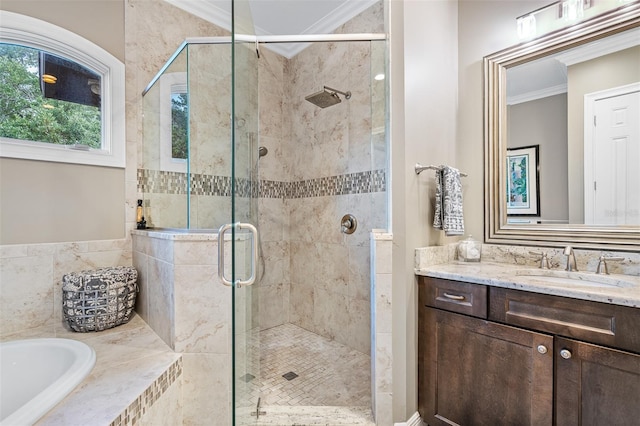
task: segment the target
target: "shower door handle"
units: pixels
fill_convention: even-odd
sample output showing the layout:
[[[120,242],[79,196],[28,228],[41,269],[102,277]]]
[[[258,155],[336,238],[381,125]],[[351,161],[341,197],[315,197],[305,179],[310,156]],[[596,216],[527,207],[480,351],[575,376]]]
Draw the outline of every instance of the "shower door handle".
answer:
[[[232,286],[233,284],[230,280],[226,279],[225,275],[225,271],[224,242],[224,236],[227,230],[231,229],[234,226],[231,224],[224,224],[219,228],[218,233],[218,274],[220,279],[224,285],[228,286]]]
[[[257,272],[258,242],[258,232],[256,227],[248,223],[236,223],[234,224],[226,224],[221,227],[218,232],[218,275],[223,284],[227,286],[232,286],[235,285],[238,289],[244,285],[249,286],[255,283]],[[252,235],[251,242],[252,246],[251,255],[251,276],[246,280],[242,280],[238,279],[233,282],[227,279],[225,275],[224,239],[225,232],[232,228],[241,229],[248,229]]]
[[[251,273],[250,277],[246,280],[236,280],[236,286],[239,288],[244,285],[248,286],[253,285],[255,281],[257,276],[257,269],[258,247],[258,233],[257,228],[253,225],[249,223],[237,223],[237,229],[248,229],[251,233],[252,237],[251,240],[252,247],[251,254]]]

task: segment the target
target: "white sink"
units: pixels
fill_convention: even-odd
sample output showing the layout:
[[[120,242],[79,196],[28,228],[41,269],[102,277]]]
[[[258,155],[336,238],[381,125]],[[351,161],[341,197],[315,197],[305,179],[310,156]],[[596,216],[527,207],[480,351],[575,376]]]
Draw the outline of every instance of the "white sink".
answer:
[[[628,288],[638,286],[633,282],[625,279],[621,275],[605,275],[583,272],[556,270],[536,269],[516,270],[516,276],[528,276],[549,284],[553,284],[571,286],[610,287]]]

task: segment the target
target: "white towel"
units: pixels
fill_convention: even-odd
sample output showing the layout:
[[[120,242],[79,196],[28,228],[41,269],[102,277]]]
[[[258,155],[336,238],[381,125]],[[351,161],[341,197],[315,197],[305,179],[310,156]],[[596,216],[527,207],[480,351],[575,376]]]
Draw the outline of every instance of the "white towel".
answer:
[[[462,188],[459,170],[448,166],[441,166],[440,170],[436,171],[436,192],[434,222],[433,224],[434,228],[444,230],[447,236],[464,235],[463,205]]]

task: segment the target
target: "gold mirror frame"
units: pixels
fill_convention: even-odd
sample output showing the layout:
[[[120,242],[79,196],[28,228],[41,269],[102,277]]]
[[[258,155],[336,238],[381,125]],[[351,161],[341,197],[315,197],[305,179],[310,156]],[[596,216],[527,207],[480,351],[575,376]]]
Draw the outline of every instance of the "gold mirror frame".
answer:
[[[597,226],[577,224],[508,224],[506,210],[506,160],[507,137],[506,120],[506,72],[508,68],[640,26],[640,2],[635,2],[570,27],[562,29],[528,42],[522,43],[498,52],[484,58],[484,97],[485,179],[484,183],[485,211],[485,241],[489,243],[560,247],[570,245],[583,248],[631,251],[640,251],[640,226]]]

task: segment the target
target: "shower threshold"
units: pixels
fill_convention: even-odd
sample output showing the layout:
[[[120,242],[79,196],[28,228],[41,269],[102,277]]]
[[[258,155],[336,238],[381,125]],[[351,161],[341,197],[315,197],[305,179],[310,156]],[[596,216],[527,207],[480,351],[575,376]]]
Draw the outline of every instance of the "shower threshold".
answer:
[[[320,425],[358,425],[375,426],[370,407],[323,406],[287,406],[276,405],[260,407],[267,414],[261,414],[255,426],[272,426],[277,425],[282,426],[307,425],[311,426]]]

